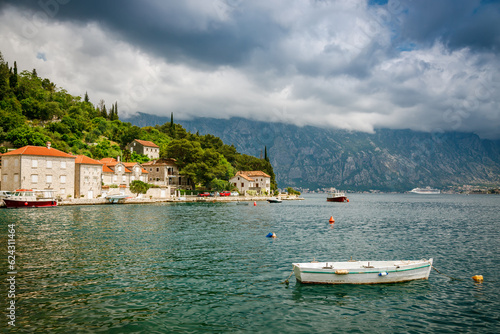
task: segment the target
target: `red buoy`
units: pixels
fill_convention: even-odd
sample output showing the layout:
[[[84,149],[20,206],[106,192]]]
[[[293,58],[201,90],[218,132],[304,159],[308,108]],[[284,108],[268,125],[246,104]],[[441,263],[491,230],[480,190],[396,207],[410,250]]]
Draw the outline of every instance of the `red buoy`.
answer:
[[[347,202],[349,202],[349,199],[347,199]]]
[[[329,223],[332,224],[336,221],[334,219],[332,215],[329,220]]]
[[[257,205],[255,200],[254,202],[254,206],[256,206]]]

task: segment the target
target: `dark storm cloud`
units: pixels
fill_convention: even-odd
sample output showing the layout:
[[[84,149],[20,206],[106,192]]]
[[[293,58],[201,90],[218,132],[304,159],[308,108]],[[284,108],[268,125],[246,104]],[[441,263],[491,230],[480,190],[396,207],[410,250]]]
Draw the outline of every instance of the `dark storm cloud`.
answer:
[[[452,49],[467,47],[481,51],[488,50],[496,52],[500,51],[500,24],[499,26],[500,10],[499,1],[463,0],[421,0],[417,1],[408,1],[408,9],[401,26],[401,40],[407,40],[427,45],[431,45],[438,40]]]
[[[347,1],[325,0],[195,0],[173,1],[157,0],[135,1],[19,0],[0,2],[0,50],[7,59],[37,70],[74,94],[89,92],[92,99],[118,100],[124,116],[139,111],[160,115],[175,112],[178,119],[200,116],[225,118],[233,116],[306,125],[331,126],[354,130],[373,131],[378,128],[406,128],[425,131],[470,131],[489,138],[498,138],[500,125],[500,59],[498,53],[500,30],[498,21],[500,6],[499,1],[457,0],[351,0]]]
[[[248,7],[241,1],[208,0],[201,12],[188,1],[157,1],[151,0],[141,1],[125,0],[117,2],[113,1],[85,0],[87,1],[47,0],[35,1],[22,0],[18,1],[8,1],[11,5],[20,6],[33,11],[43,11],[53,20],[85,23],[96,22],[130,43],[161,56],[171,61],[188,61],[216,65],[235,65],[241,63],[256,48],[268,48],[284,31],[267,17],[267,13],[257,8]],[[228,11],[232,14],[232,20],[223,20]]]

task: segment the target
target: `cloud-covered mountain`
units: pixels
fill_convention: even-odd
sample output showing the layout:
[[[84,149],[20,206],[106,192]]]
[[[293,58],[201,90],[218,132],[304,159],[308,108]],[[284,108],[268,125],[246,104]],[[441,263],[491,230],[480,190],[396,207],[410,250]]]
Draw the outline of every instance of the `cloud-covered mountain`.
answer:
[[[447,133],[437,132],[433,134],[408,130],[394,130],[384,129],[372,134],[351,131],[327,129],[309,126],[300,127],[286,124],[251,121],[242,118],[220,119],[199,118],[189,121],[178,121],[190,132],[204,134],[208,133],[218,136],[227,144],[233,144],[239,152],[256,156],[261,155],[266,147],[280,187],[292,186],[313,189],[334,187],[353,190],[407,191],[418,186],[432,186],[442,188],[455,185],[500,183],[500,141],[484,140],[473,134],[451,132]],[[171,118],[161,118],[154,116],[141,114],[126,120],[140,126],[168,123]]]

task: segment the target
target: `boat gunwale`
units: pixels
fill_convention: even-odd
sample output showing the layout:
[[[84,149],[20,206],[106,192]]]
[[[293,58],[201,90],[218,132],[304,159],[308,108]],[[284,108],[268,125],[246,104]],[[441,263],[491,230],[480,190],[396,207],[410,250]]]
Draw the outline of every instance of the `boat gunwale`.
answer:
[[[334,274],[338,275],[357,274],[371,274],[384,272],[391,273],[397,272],[401,272],[425,268],[431,266],[430,262],[428,264],[417,267],[411,268],[404,268],[400,269],[396,268],[395,270],[388,270],[390,269],[384,270],[382,269],[374,271],[357,271],[359,272],[349,271],[348,273],[338,274],[334,271],[333,272],[334,268],[331,268],[325,269],[321,271],[312,271],[306,270],[308,269],[302,270],[298,265],[297,267],[302,272],[300,273],[315,274]],[[349,270],[347,269],[343,268],[342,270]],[[331,271],[326,271],[328,270],[333,270]]]

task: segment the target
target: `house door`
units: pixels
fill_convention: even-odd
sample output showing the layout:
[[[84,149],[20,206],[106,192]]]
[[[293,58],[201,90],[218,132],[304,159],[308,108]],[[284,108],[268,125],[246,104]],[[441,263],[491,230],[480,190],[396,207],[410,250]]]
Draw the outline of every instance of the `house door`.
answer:
[[[89,190],[87,194],[87,198],[92,199],[93,197],[93,191],[91,190]]]
[[[160,193],[160,197],[162,198],[166,197],[166,192],[163,188]]]

